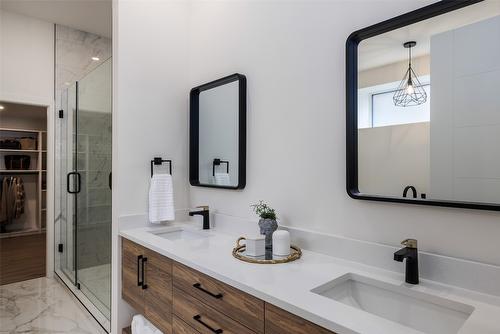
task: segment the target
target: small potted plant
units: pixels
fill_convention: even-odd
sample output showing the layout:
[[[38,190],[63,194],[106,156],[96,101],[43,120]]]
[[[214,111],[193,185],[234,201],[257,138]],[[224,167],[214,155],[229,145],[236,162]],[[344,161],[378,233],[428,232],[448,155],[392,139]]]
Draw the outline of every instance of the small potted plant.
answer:
[[[265,246],[267,250],[272,250],[272,234],[277,230],[278,226],[276,219],[276,214],[275,210],[261,200],[258,204],[251,205],[254,211],[260,218],[258,225],[259,225],[261,235],[265,235]]]

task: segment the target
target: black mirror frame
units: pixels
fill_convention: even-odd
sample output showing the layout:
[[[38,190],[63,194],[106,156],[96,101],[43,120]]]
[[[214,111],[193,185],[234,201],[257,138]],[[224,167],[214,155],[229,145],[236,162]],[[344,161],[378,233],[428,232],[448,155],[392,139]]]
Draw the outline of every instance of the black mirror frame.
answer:
[[[449,207],[484,210],[500,211],[500,204],[489,203],[433,200],[387,197],[376,195],[371,195],[360,193],[358,185],[358,139],[357,116],[357,98],[358,82],[357,78],[358,46],[362,40],[382,34],[405,26],[478,3],[484,0],[444,0],[376,24],[354,32],[349,36],[346,42],[346,189],[349,196],[354,199],[399,203]]]
[[[217,80],[192,88],[190,92],[190,111],[189,158],[189,173],[190,185],[195,186],[223,189],[244,189],[246,185],[246,117],[247,111],[246,92],[247,88],[245,75],[236,73]],[[227,186],[204,184],[200,183],[199,176],[199,96],[201,92],[230,83],[235,81],[239,82],[239,116],[238,120],[239,124],[238,155],[238,184],[235,186]]]

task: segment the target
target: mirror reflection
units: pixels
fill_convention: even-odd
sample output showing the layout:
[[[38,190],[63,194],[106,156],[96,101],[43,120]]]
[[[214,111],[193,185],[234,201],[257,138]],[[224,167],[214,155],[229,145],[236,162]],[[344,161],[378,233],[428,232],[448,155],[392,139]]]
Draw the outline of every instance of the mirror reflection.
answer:
[[[238,182],[238,98],[239,81],[233,81],[233,82],[201,92],[199,96],[200,123],[199,140],[199,158],[200,182],[203,184],[209,184],[223,186],[236,186]]]
[[[500,203],[500,99],[500,1],[485,1],[364,40],[358,46],[358,187],[360,193],[383,196],[488,203]]]

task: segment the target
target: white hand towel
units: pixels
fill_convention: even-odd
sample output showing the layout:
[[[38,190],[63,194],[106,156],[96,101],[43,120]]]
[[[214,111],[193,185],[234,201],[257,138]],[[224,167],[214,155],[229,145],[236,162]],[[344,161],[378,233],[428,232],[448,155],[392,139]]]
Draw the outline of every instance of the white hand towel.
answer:
[[[218,185],[229,186],[231,185],[230,181],[230,177],[229,173],[215,173],[214,180],[215,178],[215,184]]]
[[[173,189],[172,176],[169,174],[154,174],[151,180],[149,195],[149,219],[151,223],[159,223],[163,221],[175,220],[174,198],[173,193]]]
[[[159,330],[151,323],[144,317],[141,315],[135,315],[133,318],[131,326],[132,334],[164,334]]]

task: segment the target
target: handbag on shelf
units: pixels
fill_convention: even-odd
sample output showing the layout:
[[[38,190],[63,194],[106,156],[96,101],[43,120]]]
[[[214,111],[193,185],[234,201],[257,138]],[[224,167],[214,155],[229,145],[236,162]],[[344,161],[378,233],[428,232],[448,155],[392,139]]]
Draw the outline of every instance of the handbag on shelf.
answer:
[[[8,170],[29,170],[30,168],[30,164],[31,160],[29,155],[5,155],[4,160],[5,164],[5,168]]]
[[[9,138],[8,140],[7,138],[5,139],[0,140],[0,149],[12,149],[17,150],[21,149],[21,144],[19,140]]]

